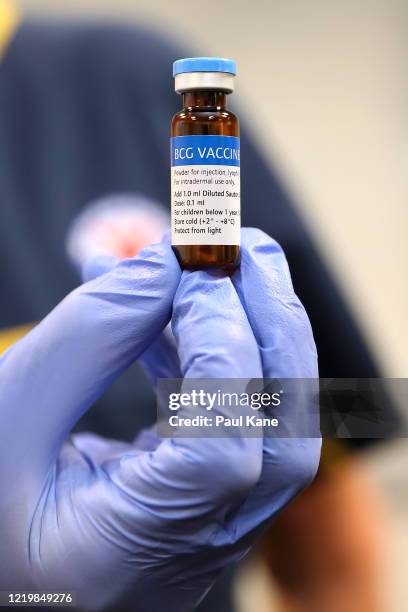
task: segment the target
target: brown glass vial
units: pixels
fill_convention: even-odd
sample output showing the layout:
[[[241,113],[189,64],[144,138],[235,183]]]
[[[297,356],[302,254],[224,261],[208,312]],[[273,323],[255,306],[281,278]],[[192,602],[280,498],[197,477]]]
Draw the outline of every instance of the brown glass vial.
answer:
[[[190,58],[175,62],[176,91],[182,95],[183,109],[173,116],[171,129],[172,155],[172,245],[182,268],[192,270],[207,268],[235,269],[239,265],[240,249],[240,197],[239,122],[237,116],[227,109],[227,96],[233,89],[233,78],[235,74],[235,62],[221,58]]]

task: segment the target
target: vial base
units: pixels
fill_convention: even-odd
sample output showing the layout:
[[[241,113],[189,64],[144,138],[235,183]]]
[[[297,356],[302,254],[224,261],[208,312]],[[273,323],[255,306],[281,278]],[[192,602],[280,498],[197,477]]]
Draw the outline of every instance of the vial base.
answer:
[[[178,245],[172,247],[175,253],[182,269],[190,270],[192,271],[202,269],[212,269],[216,268],[231,271],[238,267],[240,262],[240,247],[237,245]]]

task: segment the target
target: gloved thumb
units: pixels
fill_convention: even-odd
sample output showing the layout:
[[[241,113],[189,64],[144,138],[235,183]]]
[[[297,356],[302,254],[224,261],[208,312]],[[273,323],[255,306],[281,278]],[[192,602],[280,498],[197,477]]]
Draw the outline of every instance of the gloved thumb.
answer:
[[[120,260],[114,256],[104,255],[100,255],[90,259],[86,261],[82,267],[81,271],[82,281],[84,282],[88,282],[110,271],[116,267]]]
[[[143,250],[136,258],[124,260],[108,273],[81,286],[66,297],[40,324],[3,356],[0,362],[0,442],[2,449],[0,472],[14,472],[19,481],[29,463],[31,474],[42,477],[55,457],[63,440],[74,424],[105,390],[159,335],[170,319],[173,298],[180,279],[180,269],[171,248],[160,243]]]

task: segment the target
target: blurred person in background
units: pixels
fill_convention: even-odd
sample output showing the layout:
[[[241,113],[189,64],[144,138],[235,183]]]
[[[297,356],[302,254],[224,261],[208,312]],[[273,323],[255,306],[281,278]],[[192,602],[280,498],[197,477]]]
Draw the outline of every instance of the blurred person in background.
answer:
[[[4,350],[39,320],[79,282],[65,252],[67,229],[88,203],[112,194],[130,194],[135,207],[150,201],[153,213],[144,229],[135,227],[133,237],[128,235],[112,247],[115,255],[132,256],[159,232],[157,210],[168,211],[168,152],[169,120],[178,104],[171,77],[172,60],[189,55],[161,36],[137,28],[103,25],[25,21],[13,4],[0,0],[0,203],[1,210],[0,239],[1,266],[0,277],[0,350]],[[357,443],[352,446],[339,442],[326,444],[320,474],[313,485],[284,510],[264,538],[260,551],[280,589],[285,612],[374,612],[382,610],[377,591],[378,558],[381,552],[379,509],[381,502],[358,468]],[[274,237],[284,248],[292,273],[294,286],[311,319],[318,350],[320,377],[376,377],[379,373],[363,339],[325,265],[273,169],[269,168],[246,130],[244,118],[241,144],[246,176],[242,186],[243,225],[257,226]],[[127,372],[82,419],[78,430],[91,430],[111,438],[127,439],[154,421],[154,396],[137,365]],[[232,608],[228,575],[212,591],[199,609],[226,612]],[[144,413],[133,411],[133,397],[143,397]]]

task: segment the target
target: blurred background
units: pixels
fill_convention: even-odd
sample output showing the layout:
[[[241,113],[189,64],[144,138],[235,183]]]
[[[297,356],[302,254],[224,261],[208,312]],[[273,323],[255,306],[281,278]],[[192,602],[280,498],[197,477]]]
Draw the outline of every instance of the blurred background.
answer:
[[[239,69],[235,98],[241,110],[241,119],[256,137],[267,159],[277,167],[302,216],[320,247],[386,377],[406,377],[408,372],[407,329],[407,220],[408,182],[406,176],[408,156],[407,120],[408,97],[408,3],[404,0],[264,0],[250,3],[246,0],[222,0],[193,3],[177,0],[114,0],[22,0],[18,3],[24,14],[36,17],[77,18],[143,23],[190,47],[198,55],[220,55],[236,59]],[[402,440],[366,452],[363,461],[369,477],[382,490],[389,513],[384,526],[387,543],[381,577],[387,612],[404,612],[408,607],[408,541],[407,442]],[[236,585],[236,596],[240,612],[275,610],[273,581],[258,561],[251,561],[241,572]]]
[[[197,54],[207,53],[236,58],[239,70],[235,99],[247,112],[241,117],[256,133],[267,156],[278,165],[298,203],[311,231],[315,234],[380,360],[385,374],[396,377],[406,376],[408,371],[407,332],[407,287],[404,281],[407,257],[408,182],[406,178],[408,152],[406,120],[408,87],[408,3],[404,0],[312,0],[262,0],[253,2],[221,0],[205,2],[205,6],[189,5],[181,0],[152,0],[148,2],[137,0],[22,0],[18,3],[26,13],[37,16],[76,16],[143,22],[188,46]]]

